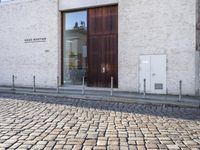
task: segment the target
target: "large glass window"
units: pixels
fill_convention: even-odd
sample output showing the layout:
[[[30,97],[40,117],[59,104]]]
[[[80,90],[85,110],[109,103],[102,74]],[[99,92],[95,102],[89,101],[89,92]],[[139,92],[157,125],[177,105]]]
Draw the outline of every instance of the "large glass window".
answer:
[[[68,12],[64,13],[64,17],[63,42],[63,46],[64,50],[63,55],[63,70],[63,75],[64,85],[81,85],[82,81],[82,77],[86,77],[87,67],[87,11],[79,11],[77,12]]]

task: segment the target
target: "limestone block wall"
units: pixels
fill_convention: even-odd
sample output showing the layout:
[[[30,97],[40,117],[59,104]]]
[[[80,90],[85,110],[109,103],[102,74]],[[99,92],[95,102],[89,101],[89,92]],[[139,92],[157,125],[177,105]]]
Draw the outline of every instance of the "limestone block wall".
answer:
[[[200,0],[197,0],[196,3],[197,7],[196,5],[196,50],[197,48],[196,57],[196,92],[199,96],[200,94]]]
[[[14,1],[0,4],[0,70],[0,85],[11,85],[12,74],[16,76],[16,85],[21,86],[32,86],[33,79],[33,75],[37,76],[36,77],[36,85],[42,87],[52,87],[56,86],[56,78],[58,74],[58,50],[59,46],[58,37],[59,37],[58,32],[58,19],[59,13],[58,8],[58,4],[57,0],[16,0]],[[34,40],[34,42],[28,43],[24,42],[28,40]],[[34,38],[47,38],[41,41]]]
[[[199,95],[200,95],[200,53],[198,50],[196,53],[196,94]]]
[[[60,62],[61,58],[60,51],[60,43],[61,35],[60,28],[61,26],[60,21],[61,17],[59,11],[87,8],[97,6],[114,4],[118,3],[119,11],[119,59],[119,90],[139,92],[139,56],[146,54],[152,55],[155,54],[163,54],[167,55],[167,87],[170,94],[177,94],[179,80],[183,80],[183,94],[194,95],[197,89],[196,85],[198,75],[195,66],[198,66],[196,50],[196,0],[134,0],[85,0],[87,1],[77,0],[69,1],[67,4],[65,0],[16,0],[14,1],[0,5],[0,85],[11,85],[11,79],[12,75],[17,75],[16,84],[20,86],[32,86],[32,76],[36,75],[37,86],[46,87],[52,87],[56,86],[56,76],[60,74]],[[25,43],[25,39],[46,38],[44,42]],[[58,1],[59,3],[59,10],[58,9]]]
[[[110,5],[118,3],[118,0],[83,0],[85,1],[81,0],[59,0],[59,10],[63,11],[66,10],[72,10],[86,8],[92,7],[96,7],[106,5]]]
[[[199,57],[198,66],[199,66],[198,70],[199,74],[198,79],[199,81],[197,85],[197,91],[199,96],[200,94],[200,54],[199,52]]]
[[[196,33],[196,0],[157,0],[119,0],[119,88],[122,90],[139,91],[139,56],[143,54],[167,54],[167,87],[170,94],[178,94],[178,86],[179,80],[183,80],[183,94],[187,94],[191,95],[195,94],[195,67]]]

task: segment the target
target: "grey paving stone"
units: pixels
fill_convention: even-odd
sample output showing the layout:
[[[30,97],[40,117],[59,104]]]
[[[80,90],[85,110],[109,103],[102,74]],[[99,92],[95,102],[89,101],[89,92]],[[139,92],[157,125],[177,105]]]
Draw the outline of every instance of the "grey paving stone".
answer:
[[[83,148],[81,149],[86,150],[92,150],[93,148],[93,146],[83,146]]]
[[[176,145],[167,145],[168,149],[173,150],[179,150],[180,148]]]
[[[76,150],[83,149],[92,149],[96,150],[111,149],[115,150],[119,149],[126,150],[126,149],[133,150],[144,150],[148,149],[152,150],[157,149],[180,149],[184,150],[191,149],[195,150],[200,149],[200,113],[199,109],[191,109],[174,107],[166,106],[168,107],[146,105],[130,104],[111,102],[92,101],[86,100],[51,97],[14,95],[0,94],[0,149],[60,149],[72,149]]]

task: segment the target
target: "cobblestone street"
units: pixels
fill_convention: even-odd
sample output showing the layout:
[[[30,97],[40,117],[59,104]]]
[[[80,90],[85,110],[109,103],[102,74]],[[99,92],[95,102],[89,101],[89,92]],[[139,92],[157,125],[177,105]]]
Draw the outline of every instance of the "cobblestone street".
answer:
[[[56,149],[60,150],[63,149],[76,150],[81,149],[88,150],[92,149],[96,150],[111,149],[116,150],[120,149],[122,150],[165,149],[181,149],[185,150],[189,149],[200,150],[200,110],[196,109],[147,105],[131,104],[108,102],[82,100],[78,100],[63,98],[36,96],[12,95],[0,94],[0,150],[5,149],[47,149],[45,150]]]

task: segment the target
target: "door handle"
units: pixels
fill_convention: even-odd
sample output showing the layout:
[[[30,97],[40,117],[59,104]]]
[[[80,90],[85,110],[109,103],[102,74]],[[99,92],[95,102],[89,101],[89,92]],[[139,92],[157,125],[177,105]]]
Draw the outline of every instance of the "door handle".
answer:
[[[105,73],[105,67],[102,67],[102,73]]]

